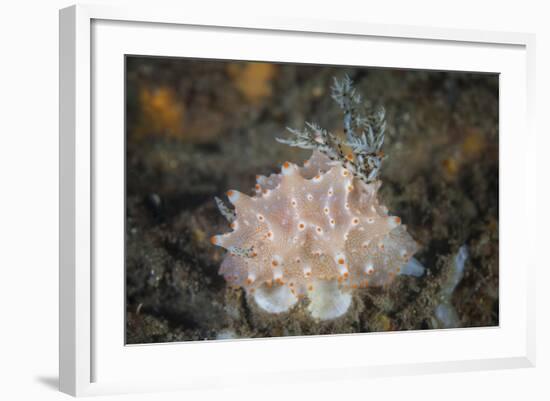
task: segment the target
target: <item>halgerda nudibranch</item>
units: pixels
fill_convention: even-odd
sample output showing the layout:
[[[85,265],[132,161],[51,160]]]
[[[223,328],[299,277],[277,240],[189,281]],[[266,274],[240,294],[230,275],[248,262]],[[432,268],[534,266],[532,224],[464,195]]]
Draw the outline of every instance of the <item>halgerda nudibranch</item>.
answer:
[[[341,82],[335,80],[332,96],[344,111],[344,125],[347,141],[342,141],[332,134],[312,124],[302,131],[290,130],[295,136],[292,140],[278,140],[289,145],[313,150],[312,156],[301,166],[288,162],[283,163],[280,174],[258,176],[253,197],[232,189],[226,193],[234,207],[234,211],[216,199],[222,213],[230,222],[231,232],[211,237],[211,242],[228,250],[219,272],[231,286],[244,288],[260,308],[271,313],[281,313],[289,310],[302,298],[308,299],[307,309],[314,318],[322,320],[334,319],[345,314],[352,302],[352,291],[371,286],[387,286],[399,274],[422,275],[423,267],[411,257],[417,250],[417,244],[408,233],[400,218],[389,214],[387,208],[379,203],[377,193],[381,183],[377,175],[383,157],[381,151],[385,126],[383,111],[374,116],[364,117],[355,111],[361,101],[348,77]],[[345,156],[342,150],[345,145],[353,151]],[[355,134],[361,128],[362,134]]]

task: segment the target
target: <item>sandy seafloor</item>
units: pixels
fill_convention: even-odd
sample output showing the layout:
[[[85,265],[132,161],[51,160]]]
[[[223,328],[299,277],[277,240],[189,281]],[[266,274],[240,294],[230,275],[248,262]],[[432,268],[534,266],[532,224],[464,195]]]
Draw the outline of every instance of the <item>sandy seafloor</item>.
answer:
[[[461,245],[467,245],[470,256],[465,265],[465,275],[450,298],[459,327],[493,326],[499,324],[498,222],[498,76],[486,74],[289,65],[131,57],[127,59],[126,292],[127,344],[175,341],[326,334],[442,328],[433,311],[441,301],[441,293],[453,272],[454,256]],[[333,76],[342,78],[346,72],[356,83],[356,87],[371,106],[380,105],[386,108],[387,128],[380,200],[394,214],[400,216],[420,248],[415,257],[428,269],[422,278],[399,276],[390,287],[355,290],[352,305],[347,314],[333,321],[317,322],[304,310],[307,300],[287,313],[276,315],[261,312],[242,290],[230,290],[218,272],[225,251],[210,244],[209,236],[229,231],[227,222],[218,211],[213,198],[232,188],[251,195],[256,175],[278,172],[283,161],[303,162],[311,153],[277,143],[274,137],[286,137],[285,126],[300,128],[309,120],[336,133],[342,133],[342,112],[329,96]]]

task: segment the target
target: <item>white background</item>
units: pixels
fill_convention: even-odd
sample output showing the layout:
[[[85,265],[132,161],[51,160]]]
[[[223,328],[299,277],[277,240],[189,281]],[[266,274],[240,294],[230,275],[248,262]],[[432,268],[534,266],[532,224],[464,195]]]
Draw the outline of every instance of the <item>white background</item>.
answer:
[[[70,5],[70,1],[27,0],[2,5],[0,35],[2,55],[0,62],[0,169],[2,189],[0,196],[0,269],[0,397],[4,399],[59,399],[68,397],[57,392],[57,340],[58,182],[58,71],[58,8]],[[549,203],[549,190],[541,183],[548,182],[549,158],[545,153],[550,144],[545,116],[549,107],[550,35],[547,12],[541,2],[528,1],[512,2],[458,0],[453,2],[431,1],[348,1],[326,2],[322,6],[319,1],[254,1],[248,5],[236,0],[223,2],[154,0],[155,6],[178,4],[191,12],[196,8],[227,14],[244,13],[256,6],[263,14],[340,20],[363,19],[369,22],[531,32],[537,33],[537,107],[539,192],[537,201],[541,214]],[[366,399],[431,399],[462,400],[466,398],[515,399],[545,399],[549,398],[550,358],[549,292],[550,267],[547,259],[543,259],[550,221],[547,213],[538,216],[540,253],[537,275],[537,329],[538,367],[533,369],[375,379],[362,382],[338,382],[280,388],[276,383],[259,393],[230,390],[223,394],[224,399],[327,399],[360,397]],[[179,393],[115,397],[136,400],[169,399],[220,399],[222,395],[215,391],[204,395]],[[101,1],[96,3],[125,4],[131,1]]]

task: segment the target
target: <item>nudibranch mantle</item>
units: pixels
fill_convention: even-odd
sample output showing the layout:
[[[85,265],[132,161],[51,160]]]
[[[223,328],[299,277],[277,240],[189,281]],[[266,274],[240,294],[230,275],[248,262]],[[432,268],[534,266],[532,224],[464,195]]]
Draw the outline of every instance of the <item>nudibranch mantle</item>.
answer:
[[[284,163],[280,174],[257,176],[254,197],[233,190],[226,192],[235,209],[235,217],[229,233],[213,236],[210,242],[229,250],[218,271],[231,286],[244,288],[260,308],[270,313],[280,313],[291,309],[301,297],[309,299],[308,310],[314,318],[321,320],[333,319],[345,314],[352,302],[352,291],[370,286],[384,286],[390,284],[419,248],[397,216],[389,216],[387,208],[379,203],[377,193],[381,184],[379,180],[367,183],[353,176],[351,172],[339,163],[335,163],[322,153],[314,151],[310,159],[301,167],[289,162]]]

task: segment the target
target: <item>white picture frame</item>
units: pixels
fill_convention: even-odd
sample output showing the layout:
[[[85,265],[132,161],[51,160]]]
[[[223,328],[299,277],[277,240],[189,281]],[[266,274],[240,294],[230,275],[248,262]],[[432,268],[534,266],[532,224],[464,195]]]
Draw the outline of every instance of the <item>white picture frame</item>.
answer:
[[[214,12],[207,15],[187,15],[184,10],[79,5],[60,10],[60,390],[73,395],[87,395],[150,391],[197,389],[238,386],[234,376],[245,373],[258,383],[337,379],[345,376],[356,380],[383,375],[410,374],[535,366],[534,279],[535,262],[532,246],[536,212],[527,200],[535,195],[534,72],[534,34],[491,32],[406,26],[376,25],[365,22],[301,20],[250,15],[229,19]],[[123,330],[123,274],[119,246],[124,234],[117,229],[106,230],[105,221],[119,221],[123,214],[118,197],[110,204],[100,194],[120,187],[123,170],[120,136],[115,135],[108,147],[93,134],[105,124],[121,135],[121,86],[120,54],[137,54],[236,57],[227,42],[224,49],[214,47],[221,34],[231,43],[239,40],[239,59],[295,61],[300,57],[312,63],[329,63],[334,55],[319,55],[300,48],[305,55],[294,56],[282,42],[291,38],[315,47],[336,37],[342,44],[398,46],[403,50],[395,53],[383,52],[370,65],[500,72],[502,76],[500,113],[501,187],[501,325],[497,328],[354,335],[215,342],[197,344],[165,344],[127,347],[119,333]],[[200,48],[178,49],[175,36],[192,34],[202,41]],[[339,349],[363,350],[372,349],[369,358],[360,358],[361,352],[351,352],[340,358]],[[301,356],[289,367],[280,356],[286,352]],[[254,35],[262,35],[263,51],[253,44]],[[100,270],[106,259],[115,266],[109,273]],[[343,62],[363,66],[361,55]],[[232,363],[239,355],[255,363]],[[112,252],[101,247],[102,241],[114,243]],[[406,58],[409,47],[418,52],[418,57]],[[522,191],[514,190],[511,181],[523,183]],[[460,63],[455,59],[457,54],[470,55]],[[393,356],[375,349],[395,349]],[[437,49],[439,61],[428,57]],[[323,358],[316,358],[322,348]]]

